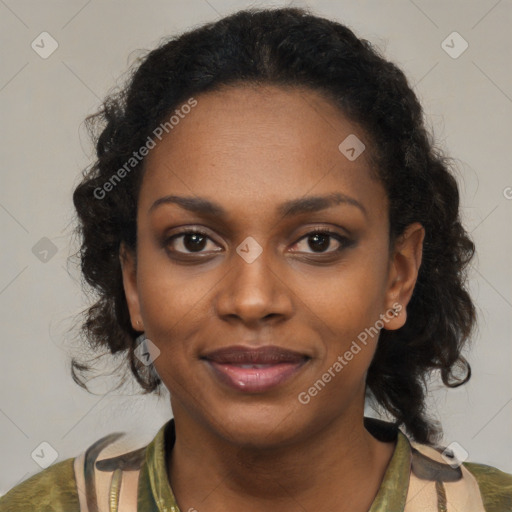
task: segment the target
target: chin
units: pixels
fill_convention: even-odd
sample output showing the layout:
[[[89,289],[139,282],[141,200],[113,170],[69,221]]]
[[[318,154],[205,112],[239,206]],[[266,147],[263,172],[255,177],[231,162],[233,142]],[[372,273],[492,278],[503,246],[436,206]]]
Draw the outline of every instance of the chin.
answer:
[[[241,447],[264,449],[291,444],[306,436],[307,420],[304,416],[304,411],[291,406],[287,407],[281,404],[271,405],[265,405],[245,406],[237,404],[222,411],[218,417],[222,428],[216,428],[218,434],[227,441]]]

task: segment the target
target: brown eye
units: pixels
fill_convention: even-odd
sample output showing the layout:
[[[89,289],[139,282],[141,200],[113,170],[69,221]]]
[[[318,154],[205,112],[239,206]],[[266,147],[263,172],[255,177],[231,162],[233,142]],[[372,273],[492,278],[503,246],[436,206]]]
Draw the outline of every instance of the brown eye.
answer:
[[[320,230],[315,230],[302,237],[296,245],[299,245],[300,241],[305,240],[307,241],[307,246],[312,252],[321,254],[326,253],[334,253],[339,251],[350,244],[350,241],[345,237],[337,233],[324,229],[318,229]],[[328,250],[333,244],[333,238],[337,244],[333,250]],[[308,251],[303,251],[297,250],[297,252],[310,252]]]
[[[208,240],[212,241],[209,236],[204,232],[199,230],[188,230],[172,236],[166,240],[165,245],[172,252],[176,252],[184,254],[202,253],[208,244]]]

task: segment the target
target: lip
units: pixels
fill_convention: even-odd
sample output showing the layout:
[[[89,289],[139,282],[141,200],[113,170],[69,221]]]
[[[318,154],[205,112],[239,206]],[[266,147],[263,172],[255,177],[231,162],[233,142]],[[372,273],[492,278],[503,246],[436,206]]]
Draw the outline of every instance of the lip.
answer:
[[[274,346],[267,346],[256,348],[245,347],[240,345],[228,347],[211,352],[202,357],[213,371],[214,376],[223,383],[242,392],[251,393],[263,392],[276,387],[293,377],[310,358],[304,354]]]

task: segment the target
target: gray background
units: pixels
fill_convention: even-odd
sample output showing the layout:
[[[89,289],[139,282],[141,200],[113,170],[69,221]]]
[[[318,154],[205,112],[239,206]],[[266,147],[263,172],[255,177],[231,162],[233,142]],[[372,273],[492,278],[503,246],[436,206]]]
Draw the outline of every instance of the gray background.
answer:
[[[171,414],[167,396],[160,398],[138,395],[135,385],[104,395],[111,381],[97,379],[92,396],[74,384],[68,372],[69,354],[76,349],[72,331],[78,313],[86,303],[76,270],[67,269],[67,258],[76,247],[71,239],[73,213],[71,195],[82,169],[91,162],[92,149],[82,123],[113,85],[122,83],[123,75],[140,50],[153,48],[164,37],[188,29],[249,5],[286,5],[282,2],[250,2],[225,0],[153,1],[42,1],[0,0],[0,31],[2,64],[0,68],[1,156],[0,219],[2,247],[0,254],[0,310],[4,329],[0,362],[0,495],[41,468],[30,455],[44,441],[58,453],[58,461],[77,455],[100,437],[114,431],[125,431],[147,443]],[[512,75],[510,65],[512,21],[511,0],[435,1],[312,1],[294,3],[309,6],[316,13],[338,19],[375,44],[405,71],[421,100],[440,145],[456,158],[463,205],[462,216],[477,245],[478,254],[471,269],[471,290],[478,305],[479,325],[469,357],[475,374],[469,384],[456,390],[445,390],[434,380],[430,402],[432,414],[443,422],[446,445],[456,440],[469,454],[469,460],[492,464],[512,473],[512,410],[511,359],[512,267],[511,262],[512,178],[507,150],[510,146],[512,118]],[[30,45],[45,30],[59,43],[56,51],[44,60]],[[456,30],[470,45],[457,59],[448,55],[440,44]]]

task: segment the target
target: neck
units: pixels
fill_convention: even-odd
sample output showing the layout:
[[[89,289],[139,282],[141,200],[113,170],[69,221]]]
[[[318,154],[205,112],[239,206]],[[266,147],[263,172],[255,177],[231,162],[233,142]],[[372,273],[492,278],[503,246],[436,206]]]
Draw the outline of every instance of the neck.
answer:
[[[181,510],[197,509],[212,512],[242,508],[247,511],[254,512],[277,508],[282,511],[297,510],[298,503],[307,510],[335,509],[341,511],[368,511],[377,492],[394,449],[395,443],[383,443],[374,438],[364,427],[362,409],[351,415],[346,414],[333,421],[323,430],[292,444],[261,448],[234,444],[219,437],[186,415],[176,414],[184,411],[175,410],[176,441],[168,462],[168,472],[172,488]]]

